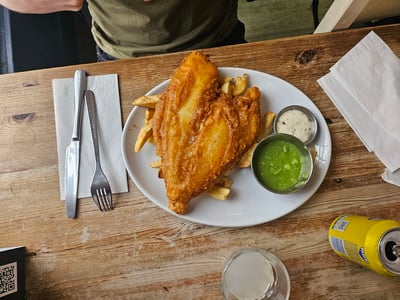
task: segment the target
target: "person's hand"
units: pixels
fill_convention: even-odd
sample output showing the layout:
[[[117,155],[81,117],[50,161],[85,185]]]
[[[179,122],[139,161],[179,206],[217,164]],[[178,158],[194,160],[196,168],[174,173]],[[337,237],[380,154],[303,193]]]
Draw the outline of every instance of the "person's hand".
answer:
[[[83,4],[83,0],[0,0],[0,4],[6,7],[11,10],[22,13],[50,13],[60,11],[79,11]]]

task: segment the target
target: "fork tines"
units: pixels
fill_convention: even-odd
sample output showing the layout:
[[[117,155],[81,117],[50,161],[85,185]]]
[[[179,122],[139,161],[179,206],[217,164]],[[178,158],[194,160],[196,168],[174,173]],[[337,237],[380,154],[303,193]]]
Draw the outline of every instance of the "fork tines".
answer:
[[[108,211],[113,209],[112,195],[104,186],[103,188],[99,188],[92,192],[93,198],[94,199],[96,204],[100,210],[101,211]]]

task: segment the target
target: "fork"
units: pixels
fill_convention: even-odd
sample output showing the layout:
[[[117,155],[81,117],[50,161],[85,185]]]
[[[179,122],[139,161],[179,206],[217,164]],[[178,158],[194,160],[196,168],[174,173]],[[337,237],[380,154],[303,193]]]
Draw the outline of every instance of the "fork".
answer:
[[[110,185],[101,167],[99,155],[99,149],[97,123],[97,116],[94,93],[88,89],[85,94],[88,112],[93,143],[95,156],[96,166],[94,175],[91,186],[91,194],[93,199],[100,211],[107,211],[113,209],[112,194],[111,190]]]

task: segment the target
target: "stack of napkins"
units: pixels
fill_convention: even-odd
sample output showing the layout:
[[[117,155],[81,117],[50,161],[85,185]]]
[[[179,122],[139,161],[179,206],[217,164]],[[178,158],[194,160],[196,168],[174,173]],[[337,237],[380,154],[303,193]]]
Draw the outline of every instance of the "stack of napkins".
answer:
[[[111,187],[112,193],[128,192],[127,177],[126,171],[122,157],[121,146],[122,125],[118,81],[118,77],[115,73],[110,75],[92,76],[87,76],[87,89],[94,91],[98,120],[98,128],[100,159],[102,168],[109,181]],[[74,78],[53,79],[53,94],[54,102],[59,169],[60,189],[61,199],[65,200],[64,172],[65,174],[65,150],[70,143],[72,135],[74,104]],[[79,177],[78,198],[82,198],[91,197],[90,188],[95,168],[94,151],[88,117],[86,102],[83,106],[83,115],[81,137],[80,176]]]
[[[317,81],[370,152],[374,152],[386,167],[385,173],[381,177],[386,181],[400,186],[400,60],[376,33],[372,31],[365,37],[333,66],[328,74]]]

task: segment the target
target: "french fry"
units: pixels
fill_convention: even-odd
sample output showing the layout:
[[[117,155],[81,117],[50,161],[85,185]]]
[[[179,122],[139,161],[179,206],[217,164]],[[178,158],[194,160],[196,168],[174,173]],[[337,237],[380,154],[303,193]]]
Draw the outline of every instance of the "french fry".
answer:
[[[235,78],[229,77],[224,77],[220,78],[220,83],[221,91],[226,94],[230,96],[236,96],[240,95],[244,93],[247,87],[247,83],[248,75],[246,74],[241,75],[243,76],[239,76]]]
[[[222,176],[217,184],[212,188],[208,191],[205,193],[209,196],[218,200],[227,200],[229,196],[230,192],[230,189],[233,184],[233,179],[227,176]]]
[[[243,76],[236,77],[233,83],[232,91],[232,95],[235,96],[241,95],[246,89],[247,87],[247,80],[248,76],[247,74],[243,74]]]
[[[161,166],[161,158],[160,160],[154,161],[150,163],[150,166],[153,168],[160,168]]]
[[[226,176],[222,176],[217,184],[218,185],[229,188],[233,185],[233,179],[230,179],[232,178]]]
[[[256,143],[251,146],[251,147],[242,157],[239,162],[238,165],[239,168],[246,168],[250,166],[251,164],[252,155],[255,148],[257,144]]]
[[[144,120],[145,124],[147,123],[151,123],[154,115],[155,110],[151,108],[147,108],[145,114]]]
[[[226,83],[231,83],[233,81],[233,77],[220,77],[219,80],[219,85],[222,86]]]
[[[233,79],[233,77],[221,77],[219,80],[221,84],[221,85],[225,83],[226,82],[231,82]]]
[[[223,83],[221,87],[221,91],[226,94],[230,96],[232,95],[232,89],[233,91],[232,83],[229,81],[227,81]]]
[[[273,112],[266,112],[261,120],[260,129],[258,137],[258,140],[261,140],[266,137],[271,133],[273,124],[275,117],[275,113]]]
[[[275,113],[271,112],[266,112],[268,113],[265,113],[261,121],[259,134],[257,140],[259,141],[266,137],[270,134],[275,116]],[[238,165],[239,168],[246,168],[250,166],[251,162],[252,154],[256,146],[256,142],[242,157],[239,162]]]
[[[140,130],[136,141],[135,144],[134,150],[135,152],[139,152],[147,141],[152,137],[152,123],[150,122],[146,122]]]
[[[230,188],[218,185],[216,185],[205,193],[213,198],[220,200],[227,200],[229,196],[230,192]]]
[[[156,104],[160,99],[161,95],[159,94],[155,94],[157,95],[153,95],[141,96],[135,99],[132,103],[133,106],[139,106],[143,107],[152,108],[154,109]]]
[[[154,115],[154,109],[150,108],[147,108],[145,114],[143,127],[140,130],[138,136],[136,140],[134,150],[135,152],[139,152],[142,148],[146,142],[152,142],[152,119]]]

